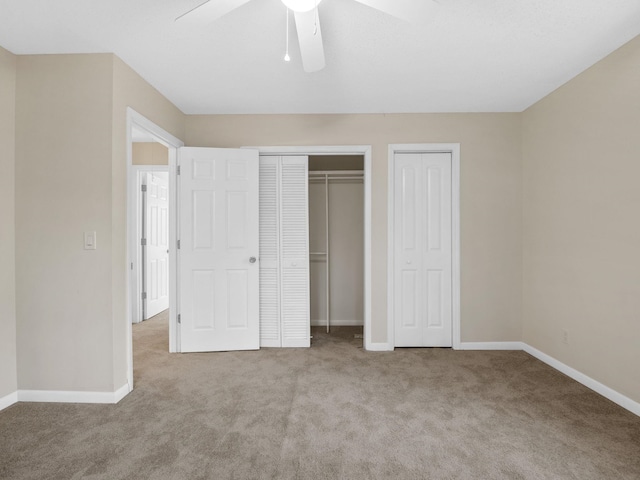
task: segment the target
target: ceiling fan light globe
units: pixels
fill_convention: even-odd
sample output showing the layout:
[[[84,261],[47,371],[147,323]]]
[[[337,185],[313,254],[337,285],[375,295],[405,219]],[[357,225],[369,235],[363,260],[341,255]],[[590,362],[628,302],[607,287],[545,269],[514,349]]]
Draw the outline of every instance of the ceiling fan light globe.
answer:
[[[291,10],[295,12],[306,12],[311,10],[315,8],[319,3],[320,5],[321,0],[282,0],[283,3]]]

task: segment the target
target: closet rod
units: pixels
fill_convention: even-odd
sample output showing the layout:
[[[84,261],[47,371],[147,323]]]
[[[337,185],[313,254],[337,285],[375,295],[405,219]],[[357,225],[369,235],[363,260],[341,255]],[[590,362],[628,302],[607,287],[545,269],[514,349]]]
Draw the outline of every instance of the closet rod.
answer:
[[[357,180],[363,180],[363,176],[325,176],[327,177],[322,176],[324,177],[313,178],[309,178],[310,183],[311,182],[320,182],[324,183],[325,179],[330,181],[331,180],[350,180],[348,179]]]

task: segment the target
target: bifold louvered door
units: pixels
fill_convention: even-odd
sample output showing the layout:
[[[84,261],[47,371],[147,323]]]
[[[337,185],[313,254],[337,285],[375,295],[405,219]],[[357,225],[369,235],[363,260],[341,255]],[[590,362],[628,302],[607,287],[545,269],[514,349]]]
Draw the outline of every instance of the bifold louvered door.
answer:
[[[262,156],[260,162],[260,345],[267,347],[310,347],[308,216],[308,156],[279,157],[273,156]]]
[[[280,310],[279,257],[279,199],[278,195],[279,163],[279,157],[260,157],[259,172],[259,243],[260,269],[259,273],[260,289],[259,299],[260,333],[260,347],[281,347]]]

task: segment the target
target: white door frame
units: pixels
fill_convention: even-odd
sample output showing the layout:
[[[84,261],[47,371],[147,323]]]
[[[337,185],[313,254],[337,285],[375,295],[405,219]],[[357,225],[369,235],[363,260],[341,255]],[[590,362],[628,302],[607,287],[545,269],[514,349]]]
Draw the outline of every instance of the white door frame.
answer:
[[[133,362],[132,317],[133,312],[132,295],[132,282],[136,281],[131,274],[137,240],[136,195],[130,194],[135,187],[137,177],[132,161],[132,127],[148,132],[158,142],[168,148],[169,194],[169,245],[175,246],[177,241],[177,177],[176,173],[177,157],[177,149],[183,146],[183,142],[131,108],[127,106],[126,128],[127,140],[127,234],[127,258],[126,268],[129,273],[126,277],[127,306],[125,320],[127,324],[127,378],[130,392],[133,388]],[[169,259],[169,307],[173,317],[177,309],[177,257],[175,248],[170,248]],[[176,318],[170,318],[169,325],[169,352],[177,352],[178,337]]]
[[[394,319],[394,230],[395,221],[394,215],[395,184],[394,179],[395,153],[451,153],[452,163],[452,310],[452,329],[453,349],[460,349],[460,143],[435,144],[390,144],[388,158],[388,245],[387,278],[387,336],[390,350],[394,349],[395,344]]]
[[[128,198],[133,204],[135,218],[134,219],[135,225],[131,232],[135,231],[136,238],[131,250],[131,290],[130,294],[131,302],[131,319],[132,323],[140,323],[143,319],[143,303],[140,294],[143,288],[142,282],[141,259],[142,247],[138,241],[142,236],[142,197],[141,186],[143,182],[145,174],[149,172],[169,172],[169,165],[131,165],[131,170],[132,180],[130,183],[131,190],[128,194]]]
[[[365,350],[378,350],[371,340],[371,213],[371,182],[372,160],[372,147],[368,145],[347,145],[345,146],[278,146],[244,147],[257,149],[260,155],[277,156],[306,155],[322,155],[326,156],[337,155],[358,155],[364,157],[364,284],[364,322],[363,333]]]

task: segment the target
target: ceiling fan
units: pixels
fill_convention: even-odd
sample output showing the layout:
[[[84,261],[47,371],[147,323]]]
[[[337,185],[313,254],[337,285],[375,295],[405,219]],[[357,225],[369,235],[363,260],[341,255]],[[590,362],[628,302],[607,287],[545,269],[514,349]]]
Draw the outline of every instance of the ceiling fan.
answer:
[[[317,6],[322,0],[281,0],[288,9],[294,12],[296,26],[304,71],[313,72],[323,69],[325,65],[324,52]],[[438,6],[437,0],[353,0],[405,21],[414,21],[428,18]],[[205,25],[210,23],[250,1],[251,0],[208,0],[176,18],[176,21],[193,23],[195,25]]]

